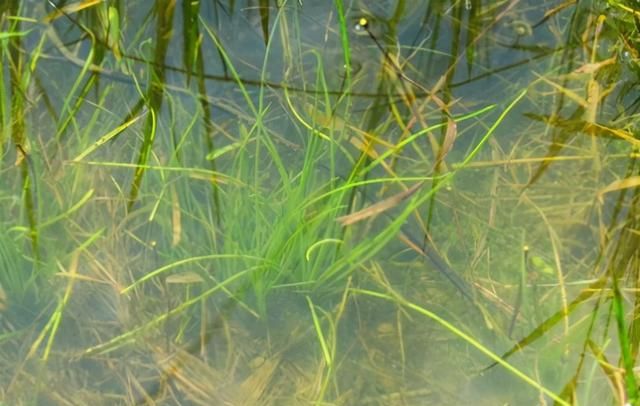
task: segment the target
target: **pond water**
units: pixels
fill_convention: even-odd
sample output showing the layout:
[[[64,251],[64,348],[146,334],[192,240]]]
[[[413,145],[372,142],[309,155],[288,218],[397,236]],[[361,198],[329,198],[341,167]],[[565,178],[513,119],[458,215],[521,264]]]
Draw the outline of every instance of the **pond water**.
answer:
[[[0,338],[0,405],[160,404],[165,405],[252,405],[633,404],[638,401],[634,367],[640,341],[637,322],[638,241],[637,34],[637,9],[605,2],[507,1],[277,1],[273,0],[44,2],[9,0],[0,6]]]

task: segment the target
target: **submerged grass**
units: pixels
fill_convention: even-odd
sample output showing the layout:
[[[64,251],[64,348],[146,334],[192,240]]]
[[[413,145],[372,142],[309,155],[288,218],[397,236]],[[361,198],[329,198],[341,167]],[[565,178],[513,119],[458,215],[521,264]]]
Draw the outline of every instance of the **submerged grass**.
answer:
[[[630,16],[602,17],[582,5],[550,9],[527,26],[524,20],[532,10],[525,2],[465,3],[419,8],[401,0],[384,9],[335,0],[330,11],[300,2],[223,4],[157,2],[151,6],[104,2],[52,6],[47,17],[16,2],[0,7],[0,143],[2,147],[0,262],[0,360],[15,367],[0,373],[4,402],[65,404],[71,396],[64,389],[126,404],[148,402],[258,404],[454,404],[486,397],[486,404],[546,401],[562,404],[638,403],[635,370],[640,343],[636,286],[638,265],[637,178],[634,101],[616,83],[611,67],[624,67],[600,50],[605,37],[626,51],[633,49],[623,31],[637,32]],[[540,59],[528,37],[541,27],[568,40],[544,45],[562,50],[560,59],[583,70],[558,73],[556,66]],[[512,44],[495,34],[515,21],[521,24]],[[466,87],[482,81],[482,95],[457,93],[460,74]],[[502,369],[517,379],[512,393],[502,384]],[[513,53],[524,53],[528,66],[513,62]],[[433,21],[430,35],[416,21]],[[496,60],[487,49],[509,51]],[[24,360],[36,357],[43,361],[36,368]],[[57,374],[62,364],[76,377]],[[59,79],[60,68],[78,70]],[[171,50],[182,41],[179,56]],[[408,47],[411,33],[420,36]]]

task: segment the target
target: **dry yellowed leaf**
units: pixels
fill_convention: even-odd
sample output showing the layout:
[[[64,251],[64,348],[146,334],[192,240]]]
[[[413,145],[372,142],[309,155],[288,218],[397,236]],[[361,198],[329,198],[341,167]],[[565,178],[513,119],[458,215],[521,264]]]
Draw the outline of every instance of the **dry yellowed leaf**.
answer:
[[[631,176],[633,177],[626,178],[612,182],[604,188],[599,191],[597,197],[599,202],[602,203],[604,194],[615,191],[636,187],[640,186],[640,176]]]
[[[587,73],[592,74],[596,72],[603,67],[612,64],[616,62],[617,58],[616,56],[597,62],[591,63],[587,63],[576,69],[573,73],[583,74]]]
[[[396,206],[416,192],[424,183],[424,181],[418,183],[405,191],[392,196],[386,199],[361,210],[338,218],[337,220],[344,226],[353,224],[361,221],[390,209]]]

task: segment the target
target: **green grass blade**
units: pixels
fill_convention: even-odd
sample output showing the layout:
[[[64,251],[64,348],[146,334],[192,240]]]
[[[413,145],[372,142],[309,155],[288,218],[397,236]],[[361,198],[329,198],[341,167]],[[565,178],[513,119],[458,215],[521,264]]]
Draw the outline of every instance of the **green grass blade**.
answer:
[[[396,296],[390,296],[386,294],[368,290],[352,288],[351,292],[370,296],[387,300],[401,305],[427,317],[435,321],[446,329],[477,349],[495,362],[520,379],[540,391],[544,393],[557,402],[556,404],[564,406],[569,406],[571,405],[552,391],[539,383],[512,365],[508,363],[481,343],[439,316],[432,312],[422,307],[410,302]]]

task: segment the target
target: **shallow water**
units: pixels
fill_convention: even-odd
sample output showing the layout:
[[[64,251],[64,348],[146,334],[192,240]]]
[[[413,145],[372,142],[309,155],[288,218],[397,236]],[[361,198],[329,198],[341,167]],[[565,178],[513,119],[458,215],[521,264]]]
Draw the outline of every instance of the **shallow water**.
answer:
[[[573,396],[561,395],[566,404],[603,404],[621,400],[610,388],[623,380],[600,365],[619,363],[621,350],[611,313],[610,274],[617,269],[628,321],[634,318],[633,274],[638,231],[633,171],[638,147],[623,118],[634,114],[635,99],[625,91],[635,79],[612,27],[598,31],[595,14],[581,5],[556,9],[553,2],[344,2],[345,38],[341,37],[339,11],[332,2],[275,2],[248,1],[187,3],[167,1],[87,4],[55,16],[53,6],[26,2],[0,7],[1,30],[25,33],[4,39],[0,118],[3,155],[0,180],[0,347],[2,400],[7,404],[231,404],[244,405],[333,404],[340,405],[549,404],[576,378]],[[383,212],[343,228],[340,218],[401,193],[420,182],[424,184]],[[502,365],[490,366],[519,342],[523,349],[508,355]],[[118,15],[118,41],[106,35],[114,25]],[[202,61],[189,50],[189,43],[198,45]],[[12,16],[27,17],[11,29]],[[349,46],[349,63],[345,62],[344,40]],[[611,183],[627,176],[629,185]]]

